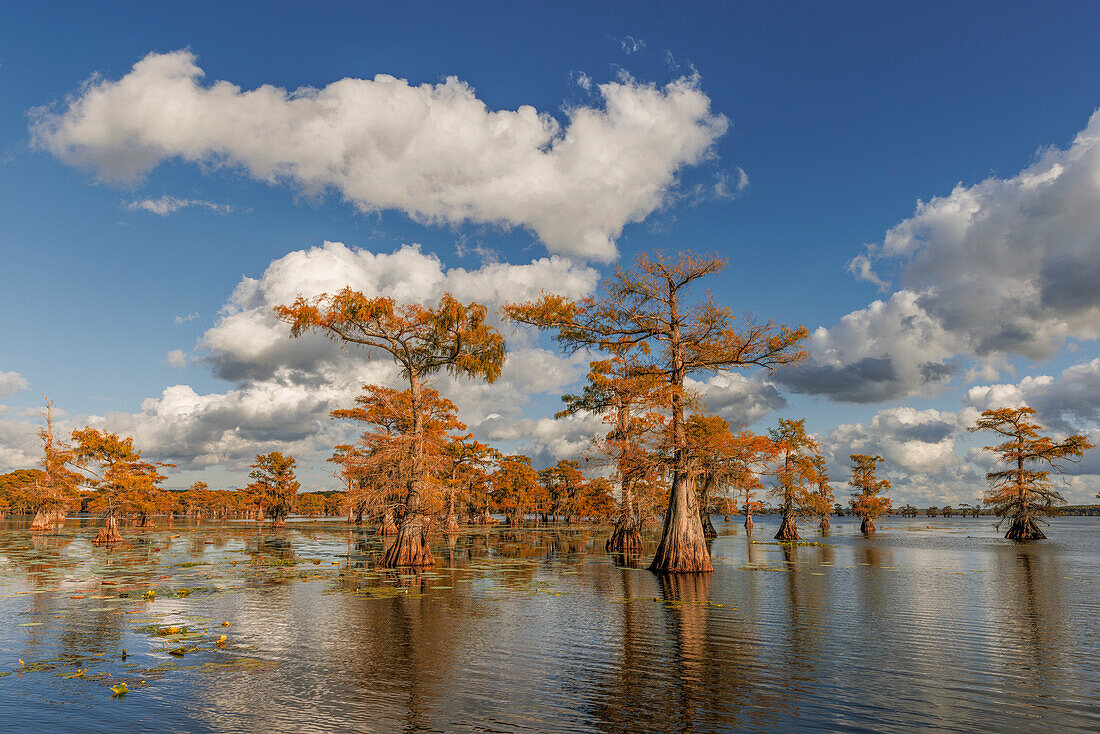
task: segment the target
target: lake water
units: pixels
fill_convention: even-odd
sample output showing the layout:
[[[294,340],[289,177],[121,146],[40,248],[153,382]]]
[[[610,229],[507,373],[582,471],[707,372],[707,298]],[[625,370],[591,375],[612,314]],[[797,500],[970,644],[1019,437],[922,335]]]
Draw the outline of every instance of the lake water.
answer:
[[[451,545],[440,535],[433,542],[438,568],[418,575],[376,571],[380,540],[341,523],[308,521],[277,532],[248,523],[122,530],[131,542],[111,550],[92,547],[93,522],[72,520],[57,534],[31,536],[20,519],[0,522],[0,716],[11,729],[105,731],[466,731],[487,732],[792,731],[1100,731],[1100,518],[1060,518],[1047,529],[1050,540],[1023,546],[1002,539],[988,519],[886,519],[875,538],[864,539],[849,518],[836,519],[830,536],[804,530],[807,545],[781,546],[770,541],[778,518],[761,517],[751,539],[737,523],[718,522],[712,575],[664,577],[614,563],[603,551],[606,528],[470,530]],[[113,698],[111,688],[123,680],[130,693]]]

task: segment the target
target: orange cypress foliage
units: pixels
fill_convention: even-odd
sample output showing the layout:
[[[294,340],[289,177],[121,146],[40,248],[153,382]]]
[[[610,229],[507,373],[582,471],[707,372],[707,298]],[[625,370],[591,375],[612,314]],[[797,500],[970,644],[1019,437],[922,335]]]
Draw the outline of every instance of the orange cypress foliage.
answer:
[[[539,480],[539,474],[531,466],[531,458],[521,455],[514,455],[501,458],[497,469],[490,478],[493,500],[498,510],[507,516],[510,526],[517,527],[521,526],[525,515],[544,506],[547,502],[546,492]]]
[[[24,491],[30,507],[36,513],[30,527],[31,531],[48,530],[63,523],[69,507],[76,498],[77,487],[82,478],[68,467],[76,460],[71,445],[56,435],[53,422],[54,403],[46,398],[44,410],[40,412],[46,423],[39,431],[43,454],[39,464],[42,474],[25,487]]]
[[[469,510],[469,516],[476,517],[478,509],[488,511],[488,494],[485,490],[489,477],[488,470],[500,456],[499,452],[492,447],[474,440],[470,434],[451,437],[446,446],[446,452],[450,465],[450,479],[447,489],[448,505],[445,526],[446,532],[456,532],[460,529],[455,507],[456,500],[461,501]]]
[[[89,475],[85,482],[97,492],[89,506],[92,511],[104,513],[105,524],[93,542],[100,544],[116,542],[122,539],[116,528],[119,515],[135,515],[140,527],[149,527],[151,514],[158,508],[161,491],[159,485],[166,477],[158,470],[175,466],[167,463],[152,463],[142,460],[140,451],[134,448],[132,437],[122,438],[117,434],[87,427],[73,432],[75,466]]]
[[[477,303],[463,304],[446,293],[434,309],[412,304],[398,304],[392,299],[384,297],[371,298],[348,287],[332,295],[324,294],[312,299],[299,296],[294,304],[275,307],[276,316],[290,325],[292,338],[316,330],[343,344],[358,344],[373,352],[388,353],[401,369],[402,375],[409,383],[413,422],[409,429],[413,449],[403,518],[396,542],[386,552],[380,562],[383,567],[431,567],[434,563],[427,537],[427,523],[422,512],[421,504],[428,473],[424,465],[422,411],[424,379],[439,371],[493,382],[499,377],[505,358],[504,338],[486,321],[486,309]]]
[[[284,526],[286,517],[295,510],[300,483],[296,479],[294,470],[296,463],[293,457],[276,451],[265,454],[257,454],[250,468],[249,478],[253,480],[245,489],[255,498],[256,503],[272,521],[273,528]]]
[[[1035,520],[1041,516],[1055,514],[1057,506],[1066,502],[1050,480],[1051,470],[1061,471],[1058,462],[1067,461],[1076,463],[1093,444],[1082,434],[1072,435],[1061,441],[1040,434],[1041,425],[1029,419],[1035,412],[1031,407],[993,409],[984,411],[970,431],[989,430],[1009,439],[999,445],[983,447],[997,454],[1001,462],[1008,465],[1007,469],[987,473],[989,488],[983,500],[1002,518],[1001,522],[1011,521],[1006,538],[1016,540],[1029,540],[1046,538]],[[1034,465],[1047,468],[1034,470]]]
[[[728,491],[745,492],[760,486],[757,473],[764,464],[775,456],[778,449],[768,437],[758,435],[744,429],[734,433],[727,421],[718,416],[693,415],[688,419],[686,429],[689,446],[690,465],[695,474],[699,500],[700,521],[708,538],[717,536],[710,518],[712,512],[725,512],[733,502],[727,500]]]
[[[797,528],[799,518],[815,515],[815,495],[813,489],[819,481],[819,464],[817,460],[820,444],[805,434],[805,420],[794,420],[780,419],[778,427],[768,433],[778,449],[777,462],[773,472],[777,482],[769,493],[782,502],[782,522],[775,538],[784,541],[799,540]]]
[[[355,420],[366,426],[355,447],[349,447],[338,459],[353,472],[356,484],[351,500],[355,504],[371,508],[383,516],[382,534],[389,534],[394,512],[407,511],[403,500],[412,481],[418,481],[418,507],[433,515],[440,505],[440,477],[448,471],[451,462],[448,450],[452,439],[450,432],[464,430],[465,425],[457,421],[455,405],[430,387],[422,386],[420,399],[415,410],[411,390],[400,391],[375,385],[366,385],[356,400],[357,408],[332,410],[331,417]],[[413,479],[418,467],[421,475]]]
[[[879,494],[891,486],[891,481],[884,479],[878,479],[875,474],[878,465],[884,462],[883,457],[876,455],[850,454],[852,476],[848,485],[857,490],[853,493],[850,505],[854,515],[861,518],[861,533],[875,533],[875,519],[891,510],[892,500]]]
[[[699,518],[696,494],[688,466],[687,443],[684,431],[685,379],[689,375],[740,367],[759,366],[767,368],[797,362],[806,356],[797,346],[809,335],[804,328],[791,328],[749,318],[738,322],[729,309],[717,307],[709,293],[693,305],[687,301],[687,291],[696,281],[725,269],[726,260],[682,251],[675,254],[639,255],[633,269],[618,268],[614,276],[603,283],[604,298],[575,301],[544,293],[536,302],[508,305],[504,311],[513,320],[556,332],[556,338],[567,351],[596,348],[614,351],[633,350],[649,371],[667,384],[673,452],[673,482],[658,548],[650,569],[661,572],[708,572],[713,570]]]
[[[585,412],[601,415],[612,428],[604,438],[596,443],[596,449],[614,463],[620,494],[620,511],[611,535],[606,544],[607,551],[614,553],[641,553],[643,546],[635,498],[637,486],[655,473],[658,459],[648,445],[655,430],[663,426],[662,416],[656,410],[667,402],[663,397],[664,382],[621,350],[614,350],[610,359],[591,362],[586,385],[580,395],[564,395],[563,400],[568,406],[555,417]]]

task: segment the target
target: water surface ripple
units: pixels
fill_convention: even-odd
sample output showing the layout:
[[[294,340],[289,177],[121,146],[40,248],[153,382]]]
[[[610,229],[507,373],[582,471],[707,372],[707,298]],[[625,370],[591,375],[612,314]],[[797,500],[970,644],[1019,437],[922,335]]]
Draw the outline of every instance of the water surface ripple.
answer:
[[[713,575],[660,577],[603,553],[606,528],[471,529],[455,539],[434,538],[437,569],[420,574],[377,571],[378,537],[336,522],[300,521],[279,532],[244,522],[128,531],[129,543],[111,550],[92,547],[93,521],[76,519],[54,534],[29,535],[21,519],[0,522],[0,717],[26,728],[235,732],[283,731],[448,732],[832,731],[903,732],[1100,731],[1100,665],[1098,657],[1100,518],[1054,520],[1046,542],[1020,545],[1003,540],[987,519],[892,519],[870,540],[847,518],[837,519],[829,536],[804,530],[805,545],[771,543],[774,518],[762,518],[751,538],[735,523],[717,522]],[[114,698],[110,688],[123,680],[131,692]]]

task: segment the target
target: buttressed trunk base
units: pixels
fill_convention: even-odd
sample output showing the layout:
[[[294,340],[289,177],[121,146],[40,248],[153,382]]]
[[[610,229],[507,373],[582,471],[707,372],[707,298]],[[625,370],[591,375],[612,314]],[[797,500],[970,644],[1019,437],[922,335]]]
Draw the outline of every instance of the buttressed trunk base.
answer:
[[[780,527],[774,538],[783,541],[795,541],[800,539],[797,529],[797,525],[793,513],[784,513]]]
[[[674,478],[669,507],[664,519],[661,539],[649,570],[660,573],[687,573],[714,572],[700,520],[694,482],[679,472]]]
[[[608,553],[639,554],[643,551],[644,546],[640,532],[634,520],[624,513],[617,520],[612,533],[606,544],[606,549]]]
[[[876,527],[873,518],[863,518],[861,525],[860,532],[866,534],[872,534],[876,531]]]
[[[1017,515],[1014,520],[1005,537],[1008,539],[1019,541],[1025,541],[1045,539],[1045,535],[1039,527],[1033,516],[1029,515]]]
[[[429,568],[434,566],[434,558],[430,550],[425,519],[421,516],[410,513],[404,519],[399,527],[395,541],[387,550],[380,561],[379,566],[385,568],[412,567],[417,568]]]
[[[123,538],[119,532],[117,520],[114,516],[109,516],[105,521],[98,533],[92,541],[93,545],[106,545],[117,542],[122,542]]]
[[[718,534],[715,528],[714,528],[710,514],[703,512],[700,519],[703,530],[704,537],[709,538],[716,538]]]
[[[35,515],[29,528],[30,531],[35,532],[51,530],[53,526],[51,515],[43,510],[39,510]]]

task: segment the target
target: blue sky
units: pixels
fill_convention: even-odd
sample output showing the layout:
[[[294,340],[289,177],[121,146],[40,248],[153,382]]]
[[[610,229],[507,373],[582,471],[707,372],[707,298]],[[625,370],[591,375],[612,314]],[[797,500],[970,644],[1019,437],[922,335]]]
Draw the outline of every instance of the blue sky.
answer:
[[[30,410],[49,394],[75,425],[89,422],[134,432],[152,457],[162,454],[185,467],[169,483],[242,481],[241,459],[282,442],[299,451],[309,482],[323,486],[327,404],[279,394],[302,412],[287,423],[240,406],[270,390],[305,389],[302,375],[271,377],[302,355],[270,354],[244,368],[239,348],[212,349],[212,338],[230,334],[223,309],[243,277],[260,278],[279,258],[332,241],[383,254],[414,242],[447,269],[478,270],[487,259],[523,267],[556,251],[579,272],[599,271],[654,248],[719,251],[731,266],[711,287],[733,308],[829,331],[818,340],[814,370],[790,379],[750,374],[751,384],[713,386],[713,402],[760,431],[781,416],[805,416],[834,452],[834,478],[850,449],[880,452],[894,461],[898,497],[920,503],[973,500],[985,469],[960,428],[993,398],[1037,403],[1057,429],[1096,431],[1100,374],[1096,307],[1082,274],[1099,273],[1100,230],[1089,203],[1099,203],[1091,116],[1100,103],[1099,11],[1085,4],[837,3],[698,4],[674,9],[658,4],[342,5],[191,4],[185,14],[137,3],[73,9],[66,4],[6,3],[0,13],[0,242],[4,252],[0,332],[1,468],[24,464],[33,453]],[[519,224],[508,229],[487,222],[418,222],[399,207],[375,208],[330,181],[320,193],[285,175],[273,183],[250,171],[248,133],[185,161],[181,130],[144,174],[121,181],[115,166],[128,141],[144,137],[139,114],[98,121],[99,147],[82,158],[66,146],[89,128],[53,128],[54,148],[35,142],[35,120],[73,121],[70,104],[101,84],[119,82],[146,56],[184,51],[203,72],[200,91],[223,79],[246,91],[265,85],[291,90],[383,75],[434,86],[454,75],[491,112],[530,106],[566,127],[575,110],[605,111],[599,85],[615,81],[631,92],[686,80],[726,127],[666,169],[675,183],[654,181],[658,202],[612,237],[616,254],[562,250],[551,234],[562,222],[523,226],[534,202],[473,203]],[[510,384],[529,401],[513,415],[500,411],[508,396],[468,396],[474,429],[552,460],[577,447],[585,427],[524,423],[550,414],[578,365],[555,364],[562,377],[552,384],[518,377]],[[1036,297],[1038,306],[993,319],[1016,288],[1039,282],[1011,268],[991,274],[981,262],[1039,250],[1036,270],[1081,276]],[[922,345],[894,343],[889,324],[865,309],[907,288],[935,336]],[[177,384],[209,399],[180,418],[187,430],[150,422],[165,389]],[[975,202],[993,234],[922,234],[963,201]],[[355,380],[346,362],[317,353],[331,403]],[[1033,165],[1045,204],[1066,206],[1062,219],[1039,215],[1018,175]],[[866,367],[897,375],[877,391],[836,385]],[[882,287],[854,276],[848,265],[869,245]],[[632,141],[623,156],[658,156],[666,130]],[[1096,492],[1096,468],[1084,468],[1066,494],[1080,501]],[[913,228],[893,254],[877,249],[890,229],[909,220]],[[851,313],[864,313],[865,328],[844,336],[834,327]],[[1000,284],[972,302],[967,277]],[[943,208],[913,220],[918,202],[944,196]],[[139,206],[159,201],[192,204],[162,215]],[[619,126],[593,144],[614,147],[629,130]],[[917,362],[948,376],[924,383]],[[544,362],[518,359],[535,371],[552,372]],[[567,180],[561,196],[580,196]],[[539,347],[520,335],[517,348]]]

